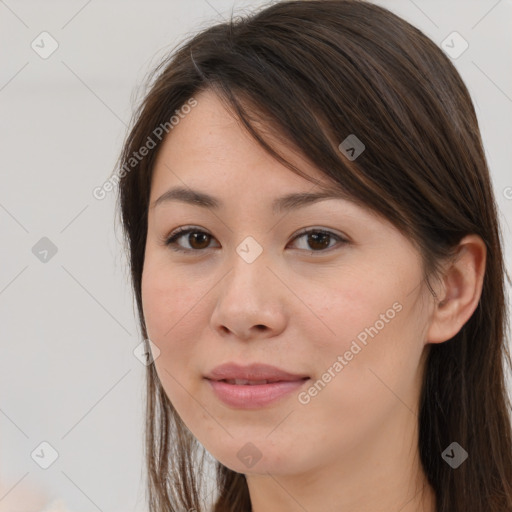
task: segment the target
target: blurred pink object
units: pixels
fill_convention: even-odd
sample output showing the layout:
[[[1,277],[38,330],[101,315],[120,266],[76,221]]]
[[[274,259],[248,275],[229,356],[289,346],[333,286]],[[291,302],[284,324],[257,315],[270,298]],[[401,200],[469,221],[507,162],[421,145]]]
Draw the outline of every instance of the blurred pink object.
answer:
[[[49,499],[48,495],[39,489],[34,487],[23,482],[6,482],[3,478],[0,484],[0,512],[40,512],[47,503]]]

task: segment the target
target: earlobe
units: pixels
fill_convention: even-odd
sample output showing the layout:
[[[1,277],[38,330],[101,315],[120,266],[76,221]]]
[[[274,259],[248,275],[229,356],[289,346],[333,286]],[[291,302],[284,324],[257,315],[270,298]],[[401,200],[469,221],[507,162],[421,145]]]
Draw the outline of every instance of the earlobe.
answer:
[[[443,277],[443,294],[435,302],[430,326],[427,333],[426,343],[441,343],[452,338],[458,333],[474,312],[478,305],[482,290],[486,264],[486,245],[478,235],[471,234],[463,238],[459,244],[456,256],[446,270]]]

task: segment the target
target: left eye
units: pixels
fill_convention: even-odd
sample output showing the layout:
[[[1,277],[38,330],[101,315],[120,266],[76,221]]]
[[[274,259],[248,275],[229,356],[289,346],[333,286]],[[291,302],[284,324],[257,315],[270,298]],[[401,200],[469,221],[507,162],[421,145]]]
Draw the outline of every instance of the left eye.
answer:
[[[194,228],[180,228],[169,235],[165,242],[166,245],[171,246],[172,250],[180,252],[198,252],[208,248],[209,242],[213,237],[209,234],[201,230]],[[292,241],[308,236],[305,243],[310,244],[310,252],[323,252],[333,246],[328,244],[333,238],[342,244],[347,243],[347,240],[332,232],[318,229],[310,229],[300,232]],[[176,242],[186,235],[190,235],[186,239],[191,247],[184,247]]]

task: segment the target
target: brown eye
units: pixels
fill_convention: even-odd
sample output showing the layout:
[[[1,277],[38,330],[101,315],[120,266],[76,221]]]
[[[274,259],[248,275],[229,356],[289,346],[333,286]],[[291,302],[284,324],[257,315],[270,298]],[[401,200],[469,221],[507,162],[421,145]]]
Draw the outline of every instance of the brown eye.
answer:
[[[328,248],[331,237],[331,235],[326,233],[320,232],[313,233],[307,233],[307,243],[315,250],[320,250]]]
[[[193,249],[204,249],[208,247],[210,239],[210,235],[206,233],[202,232],[190,232],[188,236],[188,242]]]
[[[174,250],[179,251],[186,252],[190,250],[195,251],[203,250],[207,248],[211,239],[211,235],[203,231],[193,228],[181,228],[173,234],[166,240],[166,245],[173,246],[179,246],[177,247],[173,247]],[[184,248],[178,245],[176,241],[186,236],[184,235],[189,235],[186,239],[190,246],[190,248]]]
[[[313,252],[325,252],[326,249],[330,249],[333,245],[329,245],[332,240],[336,240],[340,243],[347,243],[347,241],[338,235],[329,231],[322,230],[316,229],[310,229],[305,231],[304,231],[297,236],[293,241],[303,238],[306,240],[307,247],[304,248],[304,250],[309,250]]]

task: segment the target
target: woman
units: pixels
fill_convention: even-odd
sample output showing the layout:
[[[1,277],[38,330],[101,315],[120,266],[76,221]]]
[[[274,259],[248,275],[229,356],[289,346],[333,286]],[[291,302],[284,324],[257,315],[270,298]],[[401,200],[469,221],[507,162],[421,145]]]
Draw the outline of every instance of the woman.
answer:
[[[306,511],[512,512],[512,453],[510,407],[504,381],[511,362],[507,347],[503,257],[494,196],[471,97],[456,70],[441,50],[420,31],[382,7],[356,0],[304,0],[278,3],[252,15],[208,28],[188,41],[156,69],[152,86],[137,112],[119,161],[119,199],[141,329],[150,357],[147,376],[147,458],[149,511],[205,510],[241,512]],[[206,462],[214,460],[217,478],[210,496],[206,491]]]

